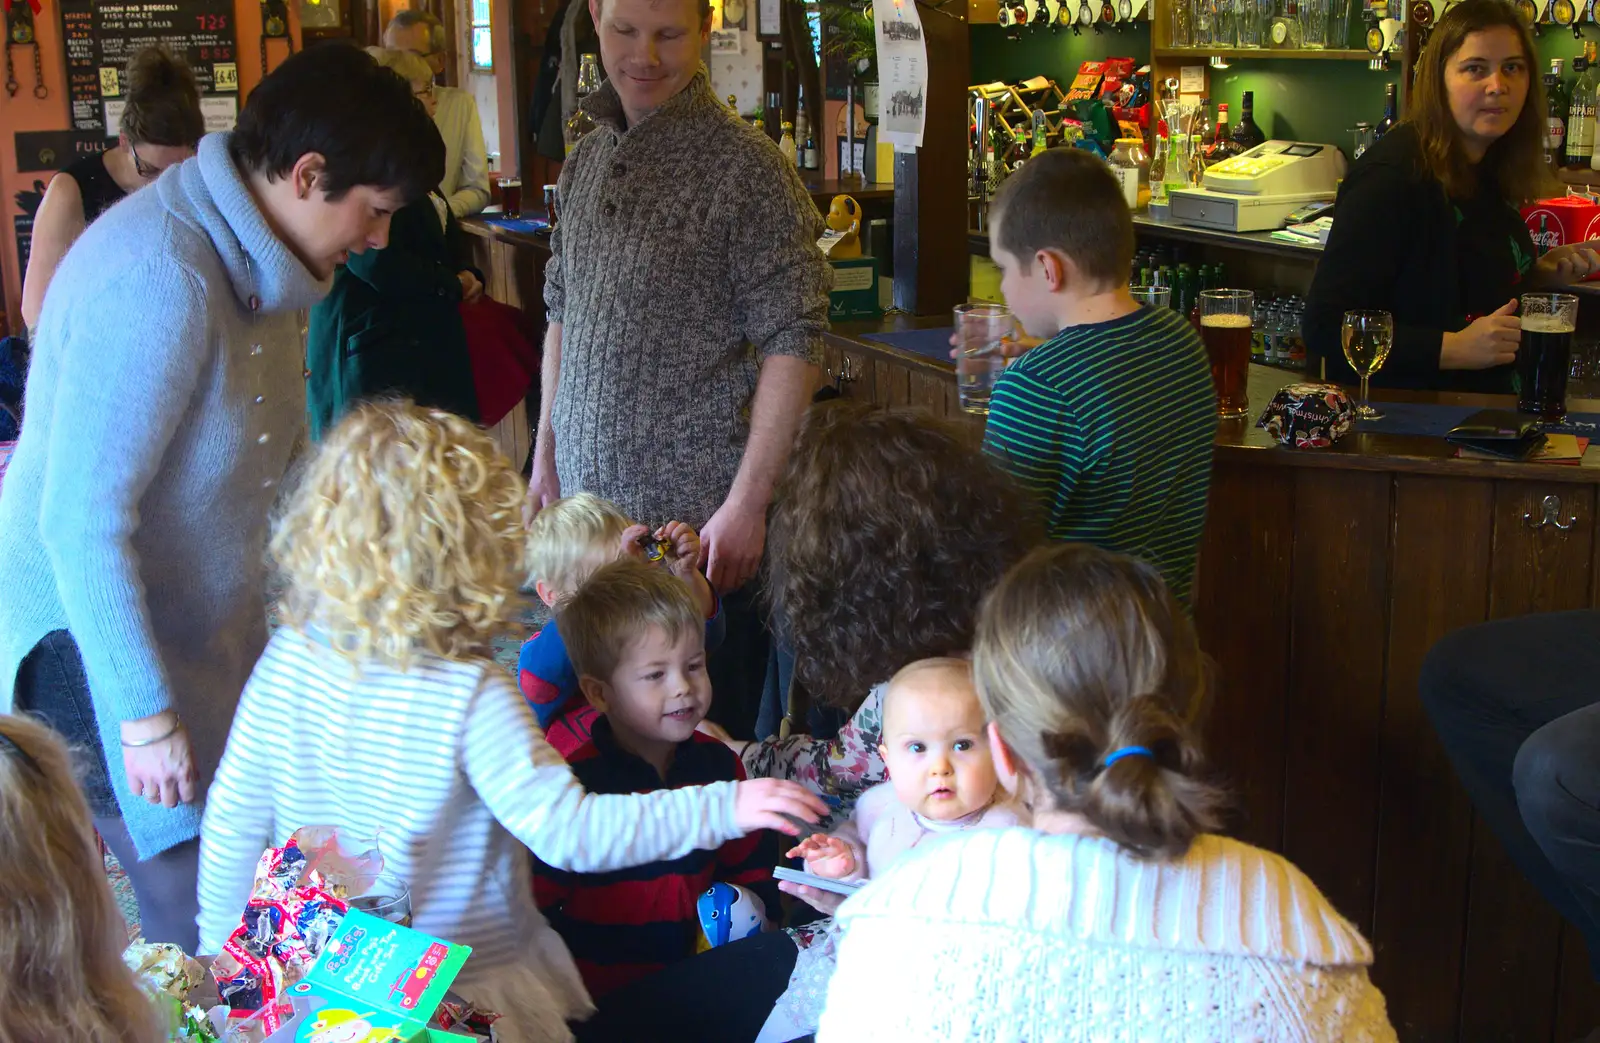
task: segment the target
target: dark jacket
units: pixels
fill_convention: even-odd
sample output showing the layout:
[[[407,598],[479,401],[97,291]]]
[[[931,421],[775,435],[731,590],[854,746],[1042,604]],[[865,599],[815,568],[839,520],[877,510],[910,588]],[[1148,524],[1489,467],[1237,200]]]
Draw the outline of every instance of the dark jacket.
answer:
[[[393,214],[387,247],[355,254],[336,273],[331,293],[311,311],[307,343],[307,412],[311,438],[318,440],[356,401],[373,396],[398,395],[478,421],[479,412],[465,333],[459,309],[463,297],[458,272],[471,269],[465,262],[463,237],[453,215],[442,230],[435,204],[426,196]]]
[[[1473,200],[1451,200],[1440,182],[1422,169],[1420,141],[1411,125],[1402,123],[1364,153],[1349,171],[1339,191],[1332,232],[1314,276],[1307,303],[1303,331],[1310,353],[1325,360],[1328,379],[1353,385],[1358,379],[1342,355],[1341,326],[1345,310],[1382,309],[1394,315],[1395,333],[1391,355],[1371,383],[1383,387],[1506,393],[1512,390],[1513,365],[1478,371],[1439,369],[1442,333],[1464,329],[1471,319],[1494,310],[1517,295],[1522,274],[1533,262],[1533,245],[1517,210],[1486,182]]]

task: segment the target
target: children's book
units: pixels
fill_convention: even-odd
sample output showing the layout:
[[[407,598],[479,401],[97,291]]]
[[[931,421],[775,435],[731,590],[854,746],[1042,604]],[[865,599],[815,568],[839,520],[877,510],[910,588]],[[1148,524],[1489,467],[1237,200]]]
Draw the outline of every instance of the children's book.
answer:
[[[461,1039],[426,1027],[471,952],[469,947],[452,944],[351,908],[307,977],[288,991],[301,1013],[292,1024],[294,1043],[421,1043],[440,1038]]]
[[[863,886],[865,882],[849,882],[826,878],[801,870],[795,870],[785,866],[779,866],[774,869],[773,874],[775,879],[788,881],[847,896],[853,894]]]

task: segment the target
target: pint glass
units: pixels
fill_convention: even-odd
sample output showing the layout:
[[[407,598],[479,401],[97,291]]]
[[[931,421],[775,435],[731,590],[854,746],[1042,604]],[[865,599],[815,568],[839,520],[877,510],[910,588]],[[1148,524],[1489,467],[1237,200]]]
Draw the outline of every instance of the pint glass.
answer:
[[[1240,290],[1221,289],[1202,291],[1199,300],[1201,336],[1207,352],[1218,403],[1218,416],[1225,418],[1244,417],[1248,408],[1247,386],[1251,347],[1253,292]]]

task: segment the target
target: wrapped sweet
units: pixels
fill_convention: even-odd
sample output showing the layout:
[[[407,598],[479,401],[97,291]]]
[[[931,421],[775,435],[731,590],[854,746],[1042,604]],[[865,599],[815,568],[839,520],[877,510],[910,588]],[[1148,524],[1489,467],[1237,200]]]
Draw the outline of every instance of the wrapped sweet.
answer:
[[[333,827],[305,827],[295,833],[283,847],[266,850],[258,863],[253,886],[239,925],[226,941],[211,968],[222,1000],[238,1015],[263,1012],[264,1028],[276,1031],[280,1003],[289,988],[301,981],[313,966],[349,908],[345,895],[365,893],[382,870],[382,856],[376,850],[349,851]]]
[[[1352,404],[1342,389],[1335,385],[1319,383],[1295,383],[1282,388],[1263,412],[1256,425],[1281,443],[1296,448],[1327,448],[1350,430],[1355,418]]]
[[[149,991],[183,999],[204,980],[204,968],[175,944],[136,942],[127,947],[123,954],[123,961]]]

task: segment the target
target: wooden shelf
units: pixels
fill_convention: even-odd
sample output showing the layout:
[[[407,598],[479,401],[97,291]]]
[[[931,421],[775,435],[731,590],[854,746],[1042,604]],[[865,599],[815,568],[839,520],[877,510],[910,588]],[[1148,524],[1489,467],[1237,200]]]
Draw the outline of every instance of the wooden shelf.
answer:
[[[1375,57],[1366,50],[1344,49],[1324,49],[1320,50],[1298,49],[1252,48],[1241,49],[1237,48],[1212,49],[1208,48],[1157,48],[1152,49],[1156,58],[1193,58],[1204,61],[1214,56],[1219,56],[1232,60],[1323,60],[1366,61]]]

